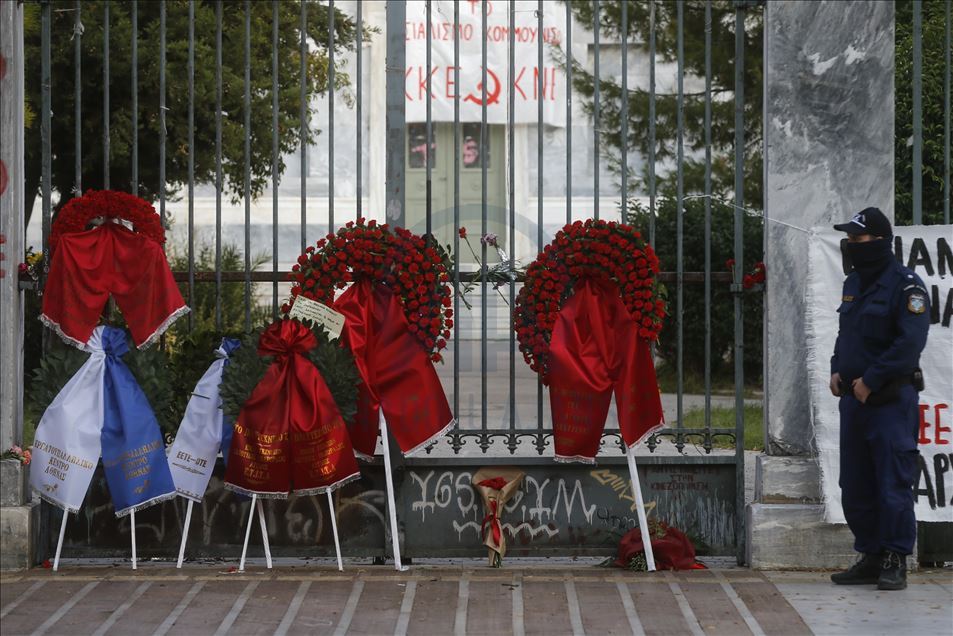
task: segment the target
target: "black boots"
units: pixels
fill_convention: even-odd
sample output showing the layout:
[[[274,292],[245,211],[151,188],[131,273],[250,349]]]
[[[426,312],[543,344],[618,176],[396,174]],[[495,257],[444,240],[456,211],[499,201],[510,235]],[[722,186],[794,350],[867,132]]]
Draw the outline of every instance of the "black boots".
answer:
[[[877,581],[877,586],[879,590],[901,590],[907,588],[906,573],[906,556],[889,551],[884,553],[879,577]]]
[[[901,590],[906,588],[906,557],[890,551],[880,554],[863,554],[857,562],[846,571],[838,572],[831,575],[832,582],[839,585],[869,585],[876,584],[879,590]]]
[[[830,576],[833,583],[840,585],[858,585],[877,584],[881,575],[882,567],[882,557],[878,554],[863,554],[854,565],[845,571],[835,573]]]

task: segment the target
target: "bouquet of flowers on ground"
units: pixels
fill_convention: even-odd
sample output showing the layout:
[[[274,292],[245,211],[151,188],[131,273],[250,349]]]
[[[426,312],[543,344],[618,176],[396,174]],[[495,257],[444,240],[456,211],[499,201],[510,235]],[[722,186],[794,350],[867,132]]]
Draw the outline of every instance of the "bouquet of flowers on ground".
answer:
[[[524,475],[522,471],[514,467],[485,467],[477,471],[472,478],[472,483],[474,487],[482,496],[487,513],[482,523],[481,534],[484,543],[488,548],[489,566],[494,567],[501,567],[506,548],[506,542],[499,516],[503,507],[517,491]]]
[[[657,570],[668,570],[707,569],[696,560],[695,548],[691,540],[684,532],[657,519],[651,519],[648,523],[651,545]],[[639,571],[647,571],[644,543],[639,528],[633,528],[624,535],[619,543],[617,559],[612,563],[617,567]]]

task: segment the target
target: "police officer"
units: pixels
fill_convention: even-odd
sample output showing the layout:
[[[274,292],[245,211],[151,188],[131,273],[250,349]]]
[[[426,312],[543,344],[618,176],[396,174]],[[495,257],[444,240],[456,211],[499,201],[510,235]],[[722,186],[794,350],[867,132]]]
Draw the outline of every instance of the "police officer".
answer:
[[[845,518],[855,538],[854,549],[862,555],[853,567],[830,576],[836,585],[875,584],[882,590],[897,590],[906,588],[906,556],[912,553],[916,535],[913,490],[918,474],[918,390],[923,388],[918,359],[926,343],[930,320],[928,293],[921,279],[892,256],[892,224],[878,208],[865,208],[846,223],[833,226],[847,234],[846,251],[853,268],[845,280],[839,312],[839,330],[831,362],[830,391],[840,398],[840,482]]]

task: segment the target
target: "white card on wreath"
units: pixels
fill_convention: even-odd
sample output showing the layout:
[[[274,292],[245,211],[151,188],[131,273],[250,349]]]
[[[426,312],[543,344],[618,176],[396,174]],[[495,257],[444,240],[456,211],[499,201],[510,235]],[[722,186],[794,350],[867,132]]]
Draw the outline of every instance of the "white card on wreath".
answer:
[[[295,300],[289,313],[289,317],[301,320],[309,320],[324,327],[328,332],[331,340],[339,338],[345,322],[345,316],[320,302],[311,300],[299,294]]]

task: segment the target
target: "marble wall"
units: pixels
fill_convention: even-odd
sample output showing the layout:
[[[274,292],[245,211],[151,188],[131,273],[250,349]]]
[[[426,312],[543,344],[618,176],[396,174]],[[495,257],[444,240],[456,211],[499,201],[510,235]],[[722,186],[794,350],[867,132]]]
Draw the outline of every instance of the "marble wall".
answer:
[[[894,7],[892,2],[869,0],[809,2],[789,1],[768,2],[765,13],[765,259],[771,280],[767,291],[765,348],[767,452],[774,455],[808,455],[812,452],[805,329],[808,229],[846,220],[855,212],[872,204],[893,218],[894,180]]]

